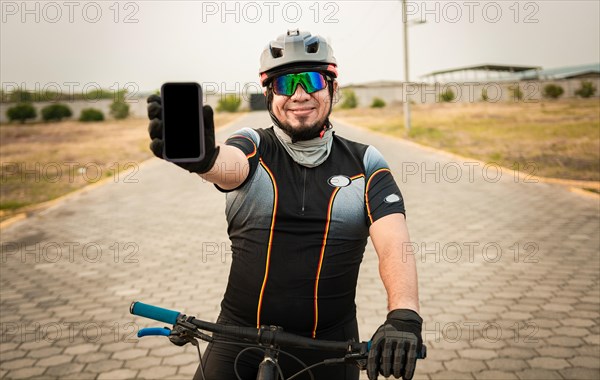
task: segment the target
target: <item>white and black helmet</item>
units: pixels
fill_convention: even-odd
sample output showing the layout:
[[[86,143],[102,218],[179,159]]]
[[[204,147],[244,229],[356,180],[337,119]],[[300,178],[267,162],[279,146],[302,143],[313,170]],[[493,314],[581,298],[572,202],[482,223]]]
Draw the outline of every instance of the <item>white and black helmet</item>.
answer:
[[[285,34],[279,36],[276,40],[272,41],[266,46],[261,55],[260,62],[260,83],[264,86],[275,76],[287,73],[300,72],[310,70],[324,72],[333,78],[337,78],[337,61],[333,55],[333,51],[327,41],[322,37],[317,35],[313,36],[308,32],[296,30],[290,30]]]

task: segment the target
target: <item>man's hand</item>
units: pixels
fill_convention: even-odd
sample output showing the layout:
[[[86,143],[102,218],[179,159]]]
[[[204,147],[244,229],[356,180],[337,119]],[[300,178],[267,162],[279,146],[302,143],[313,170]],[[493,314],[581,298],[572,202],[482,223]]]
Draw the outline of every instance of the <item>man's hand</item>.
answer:
[[[401,377],[406,380],[412,379],[415,370],[418,353],[421,352],[422,342],[421,332],[422,324],[422,318],[414,311],[407,309],[396,309],[387,314],[387,319],[383,325],[379,327],[372,338],[367,363],[367,375],[370,380],[376,380],[379,374],[387,377],[392,375],[397,379]]]
[[[205,152],[204,158],[200,162],[192,163],[174,163],[177,165],[191,172],[200,174],[205,173],[211,170],[215,162],[219,152],[219,147],[215,145],[213,110],[210,106],[206,105],[203,108],[204,136]],[[160,95],[152,95],[147,99],[148,107],[148,117],[150,121],[148,129],[151,140],[150,148],[157,157],[163,159],[164,140],[162,140],[163,134],[162,108]]]

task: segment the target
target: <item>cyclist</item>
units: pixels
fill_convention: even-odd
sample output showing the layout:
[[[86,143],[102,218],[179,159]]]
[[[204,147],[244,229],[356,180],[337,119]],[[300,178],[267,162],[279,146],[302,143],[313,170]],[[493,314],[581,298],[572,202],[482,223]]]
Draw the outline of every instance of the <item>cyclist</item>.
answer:
[[[267,129],[244,128],[231,135],[224,144],[215,145],[213,115],[211,107],[204,107],[206,155],[200,163],[177,163],[183,168],[215,184],[217,189],[226,193],[226,214],[232,253],[232,265],[218,323],[249,326],[278,325],[291,333],[329,340],[359,339],[354,301],[358,274],[367,240],[370,235],[379,258],[380,275],[387,292],[389,312],[386,319],[373,335],[367,366],[368,378],[376,379],[377,375],[412,378],[422,342],[418,299],[416,267],[413,256],[404,252],[408,239],[403,198],[382,155],[374,147],[347,140],[335,134],[329,118],[337,91],[337,63],[331,47],[324,38],[296,30],[291,30],[270,43],[263,51],[260,60],[260,79],[265,91],[268,108],[273,124]],[[204,373],[207,379],[235,379],[234,360],[243,347],[225,342],[215,342],[208,345],[203,357]],[[150,96],[149,103],[151,150],[161,159],[163,147],[160,96]],[[317,379],[359,379],[358,368],[340,365],[316,367],[313,371]],[[254,379],[262,354],[249,351],[239,358],[238,368],[242,379]],[[288,350],[309,365],[340,354],[296,349]],[[303,368],[292,359],[281,354],[278,359],[285,375]],[[238,175],[232,176],[231,171],[236,168]],[[200,367],[195,378],[200,380]]]

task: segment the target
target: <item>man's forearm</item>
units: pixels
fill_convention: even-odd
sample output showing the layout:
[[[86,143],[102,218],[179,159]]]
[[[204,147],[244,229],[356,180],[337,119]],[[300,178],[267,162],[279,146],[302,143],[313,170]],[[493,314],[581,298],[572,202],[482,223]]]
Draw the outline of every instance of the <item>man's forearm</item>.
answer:
[[[388,310],[401,309],[410,309],[419,313],[418,286],[416,266],[414,256],[402,251],[406,247],[394,247],[388,252],[383,252],[380,256],[379,265],[379,269],[381,277],[388,295]]]
[[[244,154],[240,149],[224,144],[219,144],[219,153],[215,162],[211,170],[199,175],[204,179],[217,185],[226,190],[235,188],[244,182],[248,174],[249,169],[248,160]]]
[[[410,239],[404,215],[400,214],[390,214],[376,221],[370,228],[371,239],[379,257],[379,272],[388,295],[388,309],[410,309],[419,312],[418,287],[416,264],[410,243]]]

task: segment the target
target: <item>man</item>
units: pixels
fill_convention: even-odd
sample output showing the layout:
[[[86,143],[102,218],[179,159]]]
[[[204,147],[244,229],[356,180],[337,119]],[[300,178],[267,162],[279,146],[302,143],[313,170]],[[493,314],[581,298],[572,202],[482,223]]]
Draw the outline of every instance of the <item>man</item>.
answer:
[[[290,332],[319,339],[338,340],[359,339],[354,299],[359,268],[369,235],[379,256],[380,274],[388,295],[389,316],[373,336],[367,367],[368,378],[376,380],[377,374],[412,379],[417,355],[422,346],[415,261],[403,252],[409,239],[402,196],[383,157],[375,148],[336,136],[329,121],[337,86],[337,63],[327,42],[321,37],[293,30],[271,42],[262,53],[260,75],[273,125],[267,129],[243,129],[233,134],[225,143],[215,146],[212,108],[204,106],[206,157],[201,163],[178,165],[213,183],[221,191],[227,193],[226,212],[233,259],[227,289],[223,300],[219,323],[251,326],[278,325]],[[235,379],[234,360],[243,347],[224,342],[209,344],[195,379]],[[151,150],[161,159],[163,147],[160,97],[154,96],[149,99]],[[341,365],[316,367],[313,371],[316,379],[358,379],[358,369]],[[242,379],[254,379],[262,355],[250,350],[239,358],[237,367]],[[340,354],[305,350],[287,350],[309,365]],[[303,367],[282,353],[279,361],[286,378]],[[223,175],[232,168],[240,168],[239,176]]]

